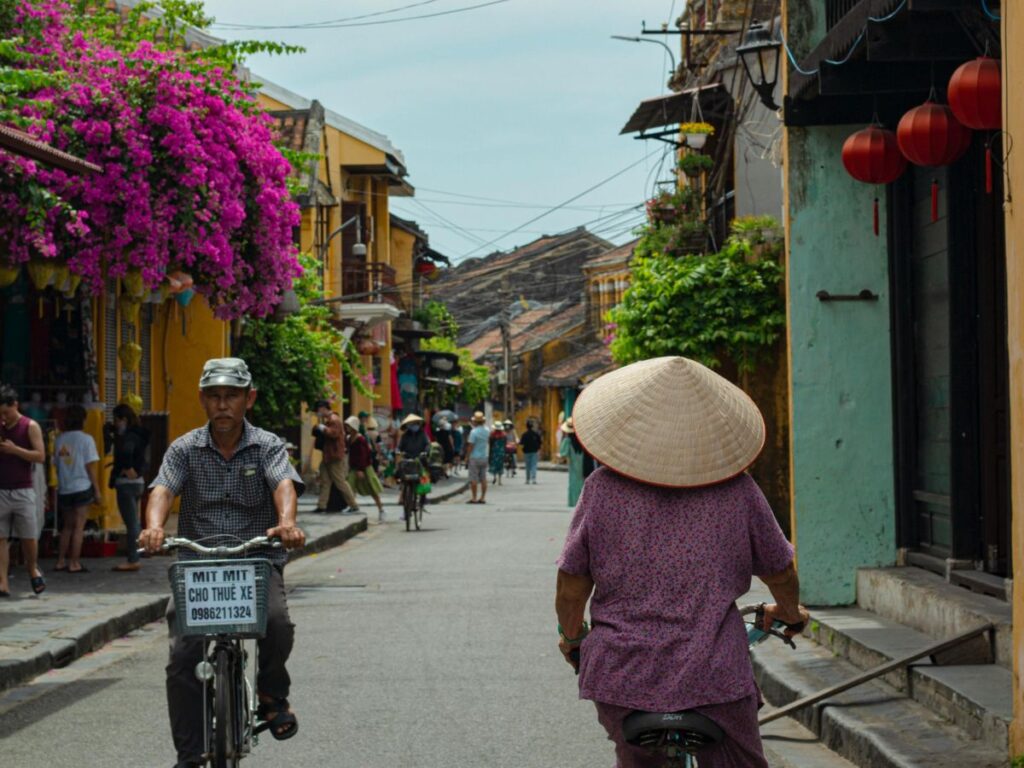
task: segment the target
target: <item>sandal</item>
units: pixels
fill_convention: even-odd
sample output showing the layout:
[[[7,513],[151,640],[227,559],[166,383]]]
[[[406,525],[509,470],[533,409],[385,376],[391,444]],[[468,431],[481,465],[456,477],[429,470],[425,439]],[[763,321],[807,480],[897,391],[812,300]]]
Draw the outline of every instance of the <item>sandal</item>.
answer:
[[[285,740],[294,736],[298,730],[298,722],[295,714],[290,711],[290,704],[286,698],[279,698],[268,701],[261,701],[256,714],[263,722],[256,728],[256,732],[268,731],[277,740]],[[274,713],[273,717],[268,719],[269,713]]]
[[[31,587],[33,592],[38,595],[45,591],[46,587],[46,582],[44,577],[40,575],[40,576],[30,578]]]
[[[140,571],[141,565],[136,562],[134,563],[126,562],[113,567],[111,570],[117,572],[131,572]]]
[[[66,571],[68,570],[68,566],[69,565],[66,564],[62,565],[58,565],[54,566],[53,571],[57,572]]]
[[[82,565],[77,569],[71,569],[69,566],[66,571],[71,574],[87,573],[90,570],[86,566]]]
[[[0,598],[9,598],[11,593],[7,590],[0,590]]]

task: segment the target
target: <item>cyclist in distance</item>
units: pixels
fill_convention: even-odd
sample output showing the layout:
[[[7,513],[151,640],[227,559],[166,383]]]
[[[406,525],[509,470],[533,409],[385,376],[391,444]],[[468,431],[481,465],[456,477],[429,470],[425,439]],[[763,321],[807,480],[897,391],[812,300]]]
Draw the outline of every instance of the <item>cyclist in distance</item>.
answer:
[[[402,422],[400,426],[402,432],[397,451],[407,459],[415,459],[425,455],[429,448],[429,440],[423,429],[424,419],[416,414],[409,414]]]
[[[288,702],[290,679],[286,666],[294,641],[294,627],[288,615],[283,576],[288,550],[304,546],[306,536],[296,524],[297,500],[305,487],[288,459],[283,439],[250,424],[245,417],[257,397],[246,362],[236,357],[207,360],[199,382],[199,397],[210,423],[178,438],[168,447],[158,475],[151,485],[147,509],[147,525],[140,535],[140,545],[153,554],[164,542],[164,527],[175,498],[181,496],[178,530],[181,536],[209,544],[228,544],[264,535],[281,539],[284,549],[261,548],[249,552],[246,557],[266,557],[273,565],[268,593],[266,637],[259,640],[257,687],[260,718],[268,723],[271,735],[280,740],[294,736],[299,726]],[[171,646],[167,674],[167,695],[171,729],[178,756],[176,768],[203,765],[203,685],[193,672],[203,656],[203,637],[175,637],[173,599],[168,610]],[[195,553],[181,552],[180,558],[196,558]]]
[[[735,601],[750,590],[752,576],[760,577],[776,601],[764,606],[763,626],[784,622],[786,636],[797,634],[808,617],[799,600],[799,584],[791,547],[758,485],[747,472],[765,444],[765,423],[755,403],[740,389],[702,365],[682,357],[664,357],[635,363],[598,378],[583,391],[573,409],[574,432],[586,452],[602,465],[586,479],[558,564],[555,604],[562,652],[579,673],[579,697],[595,701],[598,719],[615,745],[618,768],[660,768],[666,757],[626,741],[623,722],[634,711],[673,715],[689,709],[715,722],[725,737],[698,753],[700,768],[767,768],[758,729],[759,696],[749,656],[748,635]],[[589,599],[592,628],[588,630],[583,614]]]

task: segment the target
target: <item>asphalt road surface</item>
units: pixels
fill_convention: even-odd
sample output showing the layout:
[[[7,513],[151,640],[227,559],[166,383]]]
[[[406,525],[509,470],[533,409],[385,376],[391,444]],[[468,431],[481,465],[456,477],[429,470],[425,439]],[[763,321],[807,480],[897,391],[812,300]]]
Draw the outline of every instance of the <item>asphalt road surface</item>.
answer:
[[[292,704],[300,719],[300,733],[290,741],[276,742],[264,735],[246,766],[337,766],[357,768],[567,768],[614,765],[612,750],[596,720],[592,704],[577,699],[575,678],[557,651],[553,608],[554,564],[569,521],[565,473],[541,473],[539,486],[524,486],[521,477],[491,491],[487,505],[467,505],[468,496],[431,507],[422,532],[408,533],[397,523],[374,527],[338,549],[294,563],[286,571],[292,617],[299,629],[290,667],[293,678]],[[174,765],[164,700],[165,627],[154,624],[26,687],[0,695],[0,750],[3,765],[21,768],[159,767]]]

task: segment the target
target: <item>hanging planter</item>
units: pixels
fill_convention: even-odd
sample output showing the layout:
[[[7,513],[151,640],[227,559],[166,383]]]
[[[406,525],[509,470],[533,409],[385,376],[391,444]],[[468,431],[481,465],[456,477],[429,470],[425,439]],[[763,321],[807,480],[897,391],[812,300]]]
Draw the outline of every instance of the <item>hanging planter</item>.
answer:
[[[137,371],[142,358],[142,348],[139,344],[132,342],[125,342],[118,349],[118,356],[124,369],[130,371]]]
[[[698,151],[705,146],[708,137],[714,133],[714,128],[711,124],[704,122],[689,122],[680,125],[680,132],[684,135],[687,146]]]
[[[62,296],[66,299],[72,299],[77,291],[82,282],[82,276],[72,273],[71,273],[65,285],[61,290]]]
[[[52,283],[56,270],[56,265],[52,260],[33,259],[28,262],[26,266],[30,279],[37,290],[42,291]]]
[[[702,173],[712,170],[714,166],[714,160],[709,156],[697,153],[686,153],[680,160],[678,166],[680,170],[687,176],[691,178],[699,177]]]
[[[20,271],[20,266],[16,265],[8,265],[0,264],[0,288],[4,288],[13,284],[18,278]]]
[[[955,118],[968,128],[981,131],[999,131],[1002,126],[1001,101],[1001,69],[999,60],[988,57],[979,57],[960,66],[952,75],[947,90],[949,106]],[[985,144],[985,182],[986,192],[991,194],[993,188],[991,138]]]
[[[191,288],[187,288],[176,294],[175,298],[179,306],[184,307],[182,308],[188,307],[194,297],[195,291]]]
[[[142,398],[133,392],[130,392],[123,395],[120,401],[120,404],[126,405],[132,409],[136,414],[140,414],[142,412],[143,404]]]
[[[897,128],[897,138],[900,150],[906,158],[916,165],[931,167],[945,166],[953,163],[967,151],[971,140],[971,131],[956,119],[949,107],[937,103],[930,99],[923,104],[907,112],[901,119]],[[931,191],[931,219],[934,223],[938,219],[938,181],[933,179]]]
[[[139,322],[139,315],[142,301],[122,295],[118,303],[118,308],[123,322],[137,326]]]
[[[873,124],[847,137],[842,149],[842,160],[844,167],[851,177],[863,183],[877,185],[889,184],[899,178],[904,172],[907,166],[907,159],[900,153],[896,133]],[[875,236],[879,236],[879,216],[878,197],[876,194],[873,205],[873,228]]]
[[[377,342],[367,338],[359,340],[356,347],[358,352],[362,355],[375,355],[379,353],[381,348]]]
[[[146,293],[146,287],[140,270],[134,269],[129,271],[122,277],[122,283],[125,293],[129,296],[136,299],[140,299],[144,297]]]

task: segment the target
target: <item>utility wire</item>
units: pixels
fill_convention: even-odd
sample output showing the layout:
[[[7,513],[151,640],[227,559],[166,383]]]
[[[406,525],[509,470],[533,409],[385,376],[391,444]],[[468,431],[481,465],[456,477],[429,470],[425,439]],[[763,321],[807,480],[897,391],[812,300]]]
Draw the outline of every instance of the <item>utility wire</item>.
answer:
[[[242,30],[285,30],[289,29],[310,30],[318,30],[385,25],[432,18],[460,13],[508,2],[511,0],[490,0],[488,2],[437,12],[384,20],[335,23],[324,22],[299,25],[248,25],[225,23],[214,24],[212,26]]]
[[[321,27],[325,25],[342,23],[386,15],[437,2],[439,0],[422,0],[421,2],[366,14],[346,17],[326,21],[302,23],[279,28],[300,29]],[[254,28],[259,28],[260,25],[224,22],[215,24],[219,26],[245,29]]]
[[[499,242],[507,237],[520,231],[535,222],[555,212],[624,174],[630,170],[646,161],[652,153],[648,153],[641,159],[629,165],[572,197],[532,218],[503,235],[496,238],[461,256],[459,260],[469,257],[481,250],[489,247]]]

